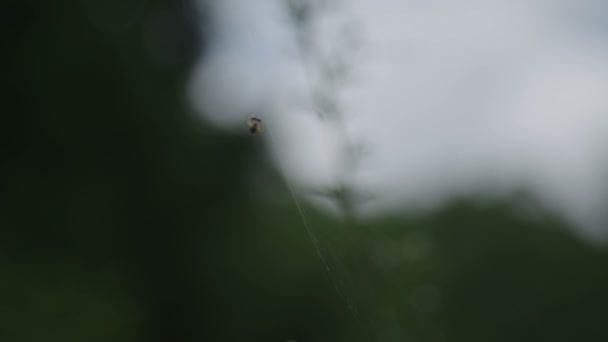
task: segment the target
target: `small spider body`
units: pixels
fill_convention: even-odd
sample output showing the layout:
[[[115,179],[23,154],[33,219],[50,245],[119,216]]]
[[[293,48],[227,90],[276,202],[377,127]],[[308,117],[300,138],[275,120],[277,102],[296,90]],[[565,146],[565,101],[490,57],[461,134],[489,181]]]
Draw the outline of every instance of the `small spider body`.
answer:
[[[262,125],[262,120],[256,117],[252,117],[247,120],[247,125],[251,134],[258,134],[263,133],[264,129]]]

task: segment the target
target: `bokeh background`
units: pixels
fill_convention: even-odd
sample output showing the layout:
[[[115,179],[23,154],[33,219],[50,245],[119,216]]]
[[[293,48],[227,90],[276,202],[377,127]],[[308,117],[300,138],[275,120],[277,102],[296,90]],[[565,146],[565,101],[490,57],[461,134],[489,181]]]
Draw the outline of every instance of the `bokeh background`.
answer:
[[[608,251],[603,242],[582,237],[563,215],[540,204],[524,189],[498,199],[457,195],[433,209],[392,211],[365,220],[350,212],[352,196],[345,184],[322,194],[344,210],[339,214],[307,199],[305,191],[297,187],[296,196],[305,209],[301,216],[288,190],[285,173],[270,152],[269,139],[211,125],[193,107],[187,92],[193,70],[207,52],[214,33],[212,14],[202,2],[146,0],[67,0],[50,2],[8,1],[2,10],[3,107],[0,124],[0,341],[537,341],[608,341],[606,309],[608,305]],[[320,260],[305,229],[303,218],[310,224],[329,272]],[[296,3],[292,9],[297,23],[303,24],[306,12]]]

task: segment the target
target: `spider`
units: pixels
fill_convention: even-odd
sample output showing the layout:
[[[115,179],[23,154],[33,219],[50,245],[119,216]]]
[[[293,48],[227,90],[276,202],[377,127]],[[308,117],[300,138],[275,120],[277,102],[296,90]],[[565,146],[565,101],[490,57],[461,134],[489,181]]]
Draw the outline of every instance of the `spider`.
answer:
[[[249,128],[250,133],[253,134],[259,134],[263,133],[264,129],[262,125],[262,120],[256,117],[250,117],[247,121],[246,123]]]

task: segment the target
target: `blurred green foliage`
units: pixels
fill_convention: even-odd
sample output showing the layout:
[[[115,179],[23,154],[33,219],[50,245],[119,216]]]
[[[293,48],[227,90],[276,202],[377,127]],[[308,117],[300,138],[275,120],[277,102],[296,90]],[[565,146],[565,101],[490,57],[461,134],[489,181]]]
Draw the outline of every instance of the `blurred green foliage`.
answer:
[[[336,220],[307,207],[307,212],[332,272],[325,274],[280,177],[264,155],[261,139],[213,131],[189,112],[183,88],[203,40],[196,25],[205,22],[186,1],[65,1],[45,2],[9,1],[3,12],[3,111],[0,121],[0,341],[393,341],[607,341],[608,337],[604,308],[608,307],[608,256],[604,247],[593,246],[572,235],[564,224],[544,213],[535,220],[515,215],[516,202],[481,206],[460,200],[438,211],[424,215],[387,217],[366,223]]]

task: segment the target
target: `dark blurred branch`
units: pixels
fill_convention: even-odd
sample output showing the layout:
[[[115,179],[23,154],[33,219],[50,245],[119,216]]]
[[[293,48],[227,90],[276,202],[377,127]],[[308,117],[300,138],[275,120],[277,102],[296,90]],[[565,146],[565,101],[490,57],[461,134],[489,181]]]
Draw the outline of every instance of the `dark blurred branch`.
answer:
[[[353,26],[345,25],[332,45],[334,48],[326,55],[315,40],[315,21],[333,6],[338,6],[333,0],[286,0],[286,7],[293,26],[300,60],[308,86],[310,102],[319,116],[329,124],[334,126],[343,143],[342,168],[343,182],[329,192],[337,195],[331,196],[341,207],[345,218],[352,218],[354,208],[358,197],[350,185],[350,178],[363,156],[361,145],[354,142],[348,133],[345,120],[345,116],[338,100],[340,92],[351,72],[350,59],[355,53],[358,48],[358,42],[354,35]]]

